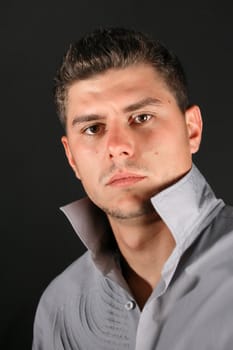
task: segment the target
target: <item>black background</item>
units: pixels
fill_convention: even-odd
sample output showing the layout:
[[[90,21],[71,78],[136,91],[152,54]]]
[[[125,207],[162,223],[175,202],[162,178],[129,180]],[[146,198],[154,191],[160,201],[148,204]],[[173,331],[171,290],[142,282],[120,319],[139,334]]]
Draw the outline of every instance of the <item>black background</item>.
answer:
[[[55,113],[52,95],[52,80],[62,55],[70,42],[99,26],[125,26],[145,31],[162,41],[179,55],[189,79],[192,102],[199,104],[202,110],[204,121],[204,133],[201,149],[195,158],[195,162],[207,178],[217,194],[229,203],[233,203],[232,131],[233,125],[232,107],[233,53],[233,8],[231,0],[213,1],[121,1],[16,1],[10,1],[0,4],[0,39],[1,133],[1,219],[0,266],[1,270],[0,319],[0,349],[31,349],[32,325],[36,306],[43,290],[51,280],[84,251],[83,247],[58,207],[82,196],[83,192],[66,162],[60,139],[63,132]]]

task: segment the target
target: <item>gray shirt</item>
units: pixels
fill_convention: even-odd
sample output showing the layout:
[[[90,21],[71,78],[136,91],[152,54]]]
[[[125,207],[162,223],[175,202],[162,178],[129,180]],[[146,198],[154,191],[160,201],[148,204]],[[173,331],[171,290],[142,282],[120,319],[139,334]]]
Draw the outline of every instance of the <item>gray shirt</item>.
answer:
[[[176,247],[164,266],[161,279],[141,312],[122,274],[119,256],[106,217],[87,197],[62,208],[88,250],[83,256],[76,261],[50,284],[42,296],[37,311],[34,326],[33,350],[126,350],[233,350],[233,208],[225,205],[222,200],[218,200],[194,164],[191,171],[177,183],[166,189],[151,199],[153,205],[170,230],[176,242]]]

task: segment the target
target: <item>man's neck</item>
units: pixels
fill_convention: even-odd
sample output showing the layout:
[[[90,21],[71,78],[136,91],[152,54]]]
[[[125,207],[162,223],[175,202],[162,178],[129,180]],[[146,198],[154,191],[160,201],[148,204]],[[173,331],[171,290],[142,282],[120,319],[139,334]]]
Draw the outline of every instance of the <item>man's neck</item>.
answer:
[[[155,214],[143,218],[131,220],[131,222],[127,220],[114,220],[109,218],[112,229],[119,248],[122,255],[122,272],[139,306],[142,308],[159,281],[161,276],[161,272],[165,263],[175,247],[175,241],[169,229],[156,213]]]

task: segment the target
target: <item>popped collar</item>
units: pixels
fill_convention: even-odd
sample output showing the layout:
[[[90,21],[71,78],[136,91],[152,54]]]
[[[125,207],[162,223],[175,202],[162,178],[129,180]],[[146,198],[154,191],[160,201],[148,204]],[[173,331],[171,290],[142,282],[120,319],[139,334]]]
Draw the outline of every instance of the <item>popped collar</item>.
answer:
[[[161,273],[162,277],[152,296],[158,297],[165,292],[173,276],[180,259],[183,254],[195,240],[202,230],[206,228],[225,205],[221,199],[217,199],[210,186],[194,164],[193,163],[191,170],[182,178],[177,182],[151,198],[151,202],[155,209],[171,232],[176,242],[176,246],[171,255],[166,262]],[[71,224],[83,243],[92,254],[93,261],[102,273],[110,276],[122,286],[122,280],[117,273],[113,274],[115,267],[115,260],[112,256],[112,252],[107,252],[105,243],[109,235],[109,225],[105,214],[98,208],[87,197],[62,207],[61,209],[67,217]]]

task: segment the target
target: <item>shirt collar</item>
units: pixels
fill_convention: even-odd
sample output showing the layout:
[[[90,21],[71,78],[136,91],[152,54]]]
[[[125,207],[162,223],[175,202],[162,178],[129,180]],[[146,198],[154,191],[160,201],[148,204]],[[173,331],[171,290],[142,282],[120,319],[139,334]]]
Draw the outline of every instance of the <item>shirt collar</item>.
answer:
[[[193,163],[191,170],[181,179],[173,185],[167,188],[151,198],[151,202],[156,210],[168,227],[173,235],[176,242],[176,250],[175,254],[181,255],[183,251],[187,249],[200,232],[204,225],[208,225],[217,214],[224,204],[221,200],[217,199],[205,179]],[[101,264],[101,270],[110,268],[109,259],[106,266],[106,255],[112,255],[112,250],[109,249],[109,239],[113,236],[109,233],[110,229],[108,221],[105,214],[90,201],[88,197],[62,207],[61,209],[67,217],[71,224],[83,243],[91,251],[94,261]],[[169,270],[169,261],[166,266]]]
[[[200,232],[202,230],[208,225],[221,209],[224,205],[222,200],[216,198],[214,193],[209,185],[203,176],[193,163],[191,170],[186,175],[173,185],[162,191],[151,199],[153,205],[155,209],[170,230],[176,242],[177,247],[183,251],[188,248]]]

